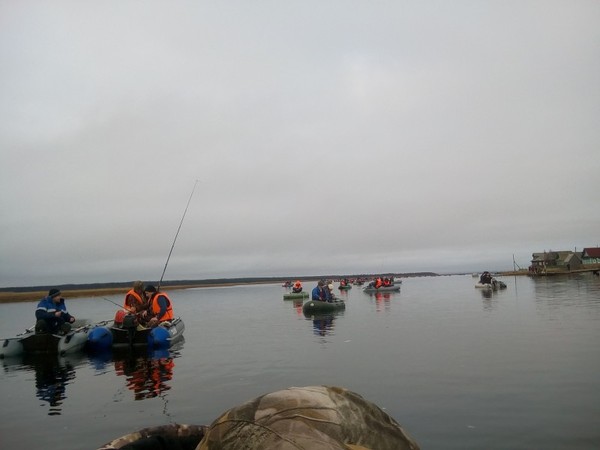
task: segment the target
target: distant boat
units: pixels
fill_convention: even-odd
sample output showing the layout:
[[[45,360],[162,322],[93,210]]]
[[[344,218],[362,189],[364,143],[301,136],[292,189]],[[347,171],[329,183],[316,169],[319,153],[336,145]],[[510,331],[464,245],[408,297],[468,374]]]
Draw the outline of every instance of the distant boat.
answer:
[[[397,281],[394,285],[388,286],[382,286],[378,288],[375,287],[370,285],[366,286],[363,288],[363,292],[367,293],[386,292],[397,292],[401,290],[401,281]]]
[[[475,288],[486,290],[496,291],[498,290],[505,289],[507,286],[504,282],[493,279],[491,283],[477,283],[475,284]]]
[[[283,294],[283,300],[287,300],[304,299],[309,297],[309,296],[308,292],[301,292],[293,293],[295,292],[291,292],[289,293]]]

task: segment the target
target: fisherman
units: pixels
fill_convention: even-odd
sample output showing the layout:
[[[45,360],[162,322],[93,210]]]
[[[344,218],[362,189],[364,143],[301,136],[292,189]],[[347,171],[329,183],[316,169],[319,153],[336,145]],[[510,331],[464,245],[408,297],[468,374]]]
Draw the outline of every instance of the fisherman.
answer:
[[[325,286],[325,282],[323,280],[319,280],[316,287],[314,288],[313,289],[311,295],[311,299],[315,301],[327,301],[328,297],[328,288]]]
[[[480,283],[483,284],[491,284],[492,282],[492,276],[490,272],[489,271],[485,271],[481,274],[480,279]]]
[[[294,293],[298,293],[302,292],[303,286],[302,288],[302,283],[298,279],[294,284],[292,288],[292,292]]]
[[[40,334],[43,333],[50,333],[54,334],[58,333],[67,334],[71,329],[71,325],[76,319],[67,312],[64,298],[61,297],[61,290],[53,288],[49,290],[48,295],[41,300],[38,305],[35,314],[37,321],[35,327],[35,332]]]
[[[169,321],[174,318],[172,306],[172,302],[169,298],[166,293],[159,291],[152,285],[147,285],[144,289],[144,293],[148,303],[148,308],[151,318],[148,323],[148,326],[152,328],[163,322]]]
[[[329,280],[327,286],[326,295],[327,293],[327,301],[332,302],[336,297],[334,291],[334,289],[333,280]]]
[[[138,280],[134,282],[132,288],[126,293],[124,301],[124,309],[133,314],[140,313],[147,309],[148,304],[144,296],[144,287],[143,282]]]

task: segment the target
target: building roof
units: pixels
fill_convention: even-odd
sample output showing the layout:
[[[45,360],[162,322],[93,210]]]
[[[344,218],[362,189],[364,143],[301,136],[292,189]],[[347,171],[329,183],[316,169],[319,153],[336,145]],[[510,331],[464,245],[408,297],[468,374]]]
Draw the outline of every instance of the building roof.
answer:
[[[600,258],[600,248],[598,247],[594,247],[590,248],[584,248],[582,253],[584,257],[599,258]]]
[[[532,263],[539,262],[549,263],[552,262],[557,262],[561,261],[567,263],[574,257],[580,260],[582,259],[576,254],[572,251],[547,251],[549,252],[537,253],[532,253]]]

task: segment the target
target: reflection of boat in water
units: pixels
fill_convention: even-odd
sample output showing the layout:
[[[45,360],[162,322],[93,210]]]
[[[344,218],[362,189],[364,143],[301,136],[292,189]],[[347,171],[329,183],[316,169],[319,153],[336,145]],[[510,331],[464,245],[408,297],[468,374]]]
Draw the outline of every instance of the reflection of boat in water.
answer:
[[[133,391],[135,400],[147,399],[156,397],[171,388],[168,382],[173,378],[174,359],[170,355],[168,350],[163,350],[156,353],[151,357],[143,356],[135,358],[114,359],[115,374],[126,377],[126,384],[127,388]]]
[[[312,320],[313,324],[313,328],[314,334],[320,336],[324,336],[332,333],[334,328],[334,323],[335,313],[329,313],[329,314],[307,315]]]
[[[334,322],[335,318],[344,314],[344,309],[339,309],[339,310],[327,312],[304,312],[303,314],[306,319],[312,321],[314,334],[318,336],[325,336],[333,333],[334,327]]]
[[[345,309],[345,301],[337,299],[330,302],[325,301],[313,300],[306,301],[303,305],[303,310],[304,314],[313,314],[324,313],[341,310]]]
[[[2,340],[0,347],[0,358],[12,357],[24,354],[34,354],[63,355],[69,353],[74,353],[82,350],[85,345],[89,331],[94,326],[84,321],[75,321],[71,331],[65,334],[36,333],[33,326],[13,338],[9,338]]]
[[[73,383],[75,376],[75,369],[84,359],[84,353],[79,353],[62,356],[54,354],[22,354],[18,356],[8,357],[3,360],[4,370],[8,372],[15,371],[34,372],[35,376],[35,383],[36,397],[48,403],[50,407],[48,415],[60,415],[62,410],[63,401],[67,398],[66,391],[67,385]]]
[[[174,360],[178,353],[172,349],[159,349],[151,350],[141,347],[134,347],[127,349],[115,349],[104,352],[91,354],[90,359],[94,367],[98,370],[105,370],[106,366],[113,365],[116,376],[125,377],[125,386],[134,393],[134,400],[142,400],[156,397],[171,389],[169,382],[173,379]]]
[[[138,347],[154,349],[157,348],[168,348],[177,343],[183,340],[183,334],[185,327],[183,320],[179,317],[167,322],[163,322],[159,326],[152,328],[148,328],[140,327],[134,319],[134,315],[126,315],[120,325],[115,322],[109,326],[99,326],[92,329],[89,333],[87,341],[87,347],[91,352],[105,351],[111,348],[131,348]]]

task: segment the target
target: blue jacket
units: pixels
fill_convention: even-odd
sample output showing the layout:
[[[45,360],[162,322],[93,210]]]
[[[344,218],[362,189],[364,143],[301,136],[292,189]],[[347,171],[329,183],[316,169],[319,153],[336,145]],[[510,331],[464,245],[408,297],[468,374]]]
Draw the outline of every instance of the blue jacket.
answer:
[[[35,312],[36,320],[52,320],[56,318],[55,313],[57,311],[62,311],[62,317],[61,317],[64,321],[69,322],[71,318],[71,316],[67,311],[64,299],[61,298],[60,302],[58,304],[53,301],[51,297],[47,296],[42,299],[39,303]]]
[[[328,300],[327,289],[323,287],[316,286],[312,291],[311,294],[311,299],[314,300],[326,301]]]

